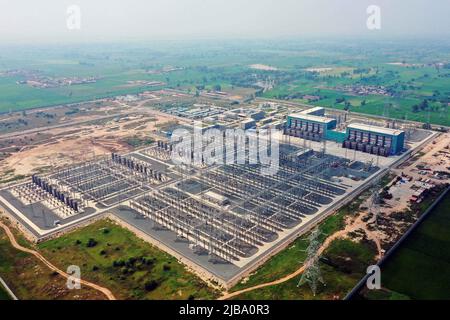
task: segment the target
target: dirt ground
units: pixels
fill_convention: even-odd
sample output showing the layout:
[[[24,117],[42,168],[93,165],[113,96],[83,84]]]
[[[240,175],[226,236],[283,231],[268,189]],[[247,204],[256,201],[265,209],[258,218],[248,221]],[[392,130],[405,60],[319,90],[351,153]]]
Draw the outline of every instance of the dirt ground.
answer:
[[[373,200],[373,195],[361,203],[360,212],[356,219],[355,218],[347,220],[347,226],[353,228],[357,225],[376,243],[378,247],[387,247],[413,223],[417,218],[411,211],[411,204],[410,199],[415,192],[414,185],[419,182],[419,179],[430,179],[430,184],[439,185],[450,183],[450,179],[437,179],[432,176],[433,171],[449,172],[450,162],[450,152],[447,148],[450,144],[450,134],[446,133],[436,138],[433,143],[429,144],[422,149],[418,156],[399,168],[391,171],[397,177],[401,176],[410,177],[411,181],[405,178],[400,181],[395,183],[396,179],[390,183],[391,186],[387,192],[392,195],[392,199],[382,199],[378,209],[371,207]],[[416,166],[425,164],[430,169],[426,171],[420,170]],[[382,219],[382,224],[375,222],[375,213]]]
[[[96,156],[107,154],[111,152],[128,152],[133,148],[126,142],[127,138],[137,137],[142,138],[147,138],[155,136],[156,126],[174,120],[171,116],[160,113],[153,113],[149,110],[145,110],[139,105],[128,110],[127,114],[99,124],[91,124],[77,125],[47,130],[45,134],[39,133],[19,137],[9,140],[7,148],[9,152],[0,164],[0,172],[3,176],[28,175],[37,172],[41,169],[50,166],[54,168],[72,163],[86,160]],[[109,112],[118,111],[109,108]],[[84,115],[82,120],[87,119]]]

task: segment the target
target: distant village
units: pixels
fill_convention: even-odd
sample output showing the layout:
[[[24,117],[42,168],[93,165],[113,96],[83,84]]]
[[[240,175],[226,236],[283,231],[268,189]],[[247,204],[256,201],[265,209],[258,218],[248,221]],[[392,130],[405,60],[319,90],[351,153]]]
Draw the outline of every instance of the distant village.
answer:
[[[383,86],[371,85],[367,86],[361,85],[338,85],[331,89],[338,91],[345,92],[346,92],[351,94],[360,96],[373,95],[392,96],[391,92],[386,88]]]
[[[96,83],[98,79],[97,77],[60,77],[58,78],[47,76],[42,75],[40,71],[32,70],[15,69],[13,70],[8,70],[1,73],[0,72],[0,76],[12,76],[21,77],[25,79],[16,81],[16,84],[21,85],[28,85],[34,88],[55,88],[74,85],[87,84]]]

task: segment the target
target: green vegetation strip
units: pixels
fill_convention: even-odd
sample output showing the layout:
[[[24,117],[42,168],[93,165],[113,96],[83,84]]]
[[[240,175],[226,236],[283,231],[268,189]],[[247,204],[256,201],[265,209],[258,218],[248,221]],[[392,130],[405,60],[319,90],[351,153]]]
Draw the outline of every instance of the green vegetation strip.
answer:
[[[84,228],[50,241],[40,244],[39,248],[43,254],[56,265],[64,270],[71,265],[78,265],[81,269],[81,276],[92,282],[97,283],[110,289],[118,298],[127,299],[213,299],[219,294],[190,272],[174,258],[155,247],[137,237],[132,233],[108,220],[102,220]]]
[[[232,288],[231,292],[240,290],[260,284],[276,280],[281,278],[294,272],[302,266],[304,261],[306,258],[306,253],[305,251],[309,244],[308,239],[309,233],[298,238],[287,248],[274,256],[252,274],[249,278],[242,281]],[[353,213],[359,206],[362,200],[361,197],[351,203],[343,207],[335,214],[329,217],[319,226],[321,233],[320,239],[322,242],[330,235],[344,228],[344,217],[349,214]]]
[[[278,285],[262,288],[239,295],[234,299],[289,300],[305,300],[316,299],[320,300],[327,299],[342,299],[344,294],[349,291],[364,273],[366,266],[374,262],[375,252],[373,245],[367,242],[357,243],[347,239],[336,239],[327,249],[322,256],[320,264],[320,273],[324,283],[319,283],[315,296],[307,283],[298,287],[300,276]]]

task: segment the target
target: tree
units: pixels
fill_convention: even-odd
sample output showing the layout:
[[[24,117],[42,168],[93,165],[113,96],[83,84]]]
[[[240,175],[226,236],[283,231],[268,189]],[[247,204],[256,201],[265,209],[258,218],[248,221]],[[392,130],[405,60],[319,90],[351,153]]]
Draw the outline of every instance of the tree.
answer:
[[[344,110],[347,111],[349,111],[351,106],[351,104],[348,100],[347,102],[346,100]]]
[[[146,282],[144,286],[145,290],[148,291],[152,291],[156,289],[159,285],[159,283],[155,280],[151,280],[147,282]]]
[[[90,238],[87,243],[87,247],[89,248],[94,247],[96,246],[98,242],[94,239],[92,238]]]
[[[429,107],[428,100],[425,99],[420,103],[419,108],[422,110],[427,110]]]

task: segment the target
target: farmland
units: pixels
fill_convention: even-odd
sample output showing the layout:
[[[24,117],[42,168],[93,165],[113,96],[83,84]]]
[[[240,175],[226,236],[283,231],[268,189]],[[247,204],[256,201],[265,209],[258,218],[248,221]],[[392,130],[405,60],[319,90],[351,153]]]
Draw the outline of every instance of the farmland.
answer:
[[[383,291],[374,293],[370,292],[366,297],[370,299],[391,299],[397,297],[412,299],[448,299],[450,290],[449,284],[448,280],[450,276],[450,253],[449,246],[450,238],[447,230],[450,225],[450,218],[448,208],[450,204],[450,196],[448,195],[442,201],[429,215],[426,219],[413,233],[404,243],[400,249],[388,260],[382,269],[382,281]]]
[[[89,47],[55,47],[50,53],[38,50],[32,55],[26,50],[19,53],[17,48],[7,48],[3,50],[0,62],[0,112],[4,112],[71,103],[159,89],[163,87],[178,89],[193,94],[200,90],[232,90],[240,88],[257,90],[256,95],[299,102],[310,102],[315,105],[395,118],[428,122],[440,125],[450,125],[450,114],[448,110],[450,80],[448,46],[445,42],[438,43],[430,40],[427,47],[418,48],[410,41],[397,42],[394,47],[389,41],[377,43],[355,40],[345,44],[333,40],[323,41],[318,44],[311,41],[280,41],[266,42],[252,41],[204,42],[131,44],[123,47],[112,45]],[[39,88],[21,83],[31,76],[30,75],[52,79],[72,77],[95,77],[96,82],[45,88]],[[375,94],[366,87],[380,87],[386,94]],[[159,86],[146,85],[146,81],[159,81]],[[271,68],[253,68],[252,65],[263,65]],[[314,101],[309,101],[305,96],[315,96]],[[359,49],[354,48],[353,44],[359,44]]]

